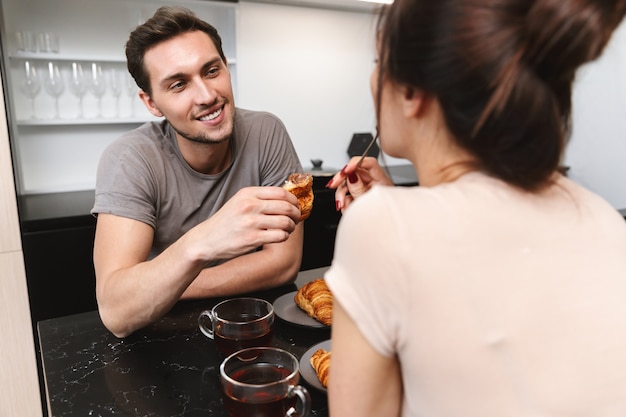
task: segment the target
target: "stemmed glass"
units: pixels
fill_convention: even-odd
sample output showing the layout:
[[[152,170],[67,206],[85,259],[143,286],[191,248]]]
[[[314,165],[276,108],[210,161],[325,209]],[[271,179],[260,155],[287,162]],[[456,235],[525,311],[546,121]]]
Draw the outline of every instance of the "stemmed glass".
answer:
[[[36,118],[35,105],[35,98],[41,90],[41,82],[38,76],[36,68],[30,61],[25,61],[24,71],[24,77],[20,85],[20,89],[31,101],[31,107],[32,109],[31,118]]]
[[[84,118],[83,105],[83,98],[86,92],[87,88],[87,81],[85,78],[82,66],[80,63],[72,62],[72,71],[70,75],[69,90],[79,99],[78,118]]]
[[[122,87],[120,77],[117,70],[113,67],[110,71],[110,82],[111,92],[115,99],[115,116],[119,118],[119,108],[120,96],[122,92]]]
[[[60,118],[59,109],[59,96],[63,93],[65,85],[61,76],[60,71],[58,66],[52,62],[48,62],[48,74],[44,78],[44,87],[45,91],[55,99],[55,109],[54,118]]]
[[[97,117],[102,117],[102,98],[105,92],[106,88],[106,82],[104,78],[101,65],[92,62],[91,66],[92,72],[91,76],[91,80],[89,84],[89,89],[92,94],[97,97],[98,101],[98,112]]]
[[[130,74],[127,74],[126,79],[126,90],[127,94],[130,98],[130,117],[134,117],[135,114],[134,105],[135,98],[138,90],[138,86],[133,78]]]

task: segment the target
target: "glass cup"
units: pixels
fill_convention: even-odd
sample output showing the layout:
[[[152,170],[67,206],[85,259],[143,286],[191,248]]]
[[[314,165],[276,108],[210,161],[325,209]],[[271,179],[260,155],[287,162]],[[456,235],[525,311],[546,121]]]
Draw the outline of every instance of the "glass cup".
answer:
[[[224,393],[224,405],[230,417],[283,417],[308,416],[311,410],[311,398],[306,388],[298,385],[300,376],[298,360],[290,353],[279,348],[271,347],[253,347],[236,352],[225,359],[220,366],[220,379]]]
[[[38,39],[38,48],[40,52],[48,53],[52,52],[57,54],[59,51],[59,38],[57,34],[48,32],[44,32],[39,34]]]
[[[15,33],[16,37],[17,49],[20,52],[37,52],[37,45],[34,33],[29,31],[19,31]]]
[[[221,302],[211,309],[201,312],[198,319],[198,325],[204,335],[214,340],[218,349],[224,357],[244,348],[259,346],[270,346],[273,334],[274,312],[272,304],[264,300],[256,298],[243,297],[230,299]],[[206,326],[207,319],[211,324]]]

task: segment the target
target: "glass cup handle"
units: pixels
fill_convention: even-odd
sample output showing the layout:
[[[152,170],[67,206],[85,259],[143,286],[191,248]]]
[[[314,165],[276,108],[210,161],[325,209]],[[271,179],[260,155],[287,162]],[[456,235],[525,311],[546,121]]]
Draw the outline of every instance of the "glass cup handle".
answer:
[[[206,310],[201,312],[198,318],[198,325],[202,333],[207,337],[211,339],[214,339],[213,323],[213,312],[208,310]],[[203,322],[203,317],[208,317],[211,322],[211,326],[210,328],[205,326]]]
[[[311,409],[311,399],[307,389],[302,386],[298,385],[296,386],[291,386],[289,389],[288,396],[291,397],[295,395],[298,397],[301,403],[301,409],[302,410],[299,414],[293,406],[286,413],[285,417],[305,417],[309,416]]]

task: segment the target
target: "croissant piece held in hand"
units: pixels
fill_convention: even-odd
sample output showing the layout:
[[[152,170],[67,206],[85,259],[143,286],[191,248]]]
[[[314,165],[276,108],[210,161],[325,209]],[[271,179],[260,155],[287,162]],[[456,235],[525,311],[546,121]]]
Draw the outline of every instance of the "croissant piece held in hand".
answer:
[[[323,349],[317,349],[313,354],[310,359],[310,363],[317,375],[318,379],[322,385],[322,386],[327,387],[328,382],[331,352]]]
[[[330,326],[332,323],[332,311],[333,297],[331,292],[323,278],[319,278],[306,284],[299,289],[294,297],[295,303],[311,317],[324,324]]]
[[[302,221],[309,217],[312,209],[314,196],[312,188],[313,184],[313,177],[311,174],[295,173],[290,175],[283,185],[284,190],[285,189],[298,198],[298,204],[301,214],[300,221]]]

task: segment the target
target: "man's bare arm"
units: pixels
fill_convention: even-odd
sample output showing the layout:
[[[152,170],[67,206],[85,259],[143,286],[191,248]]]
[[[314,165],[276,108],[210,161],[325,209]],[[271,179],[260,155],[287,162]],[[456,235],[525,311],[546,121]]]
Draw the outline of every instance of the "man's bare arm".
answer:
[[[123,337],[163,316],[171,308],[210,261],[235,258],[261,246],[267,247],[268,252],[264,257],[254,256],[257,251],[243,257],[250,257],[251,263],[241,261],[220,269],[222,273],[214,278],[222,281],[215,287],[224,293],[242,288],[262,288],[265,284],[258,281],[250,287],[252,277],[244,271],[254,272],[255,267],[259,271],[256,280],[262,281],[270,276],[270,268],[277,268],[279,280],[288,280],[287,276],[293,271],[284,263],[278,262],[277,252],[289,257],[298,269],[301,253],[302,233],[299,227],[293,240],[289,239],[296,226],[299,215],[296,198],[278,187],[250,187],[239,192],[215,215],[193,228],[154,259],[147,260],[154,236],[153,228],[141,222],[113,215],[99,214],[94,247],[94,264],[96,272],[96,292],[100,314],[103,322],[112,333],[119,337]],[[211,286],[206,285],[203,290],[193,288],[193,296],[211,297],[220,294],[211,292]],[[252,264],[265,261],[269,262],[267,266]],[[230,277],[225,272],[235,266]],[[284,243],[286,250],[277,251]],[[295,254],[290,251],[299,246]]]
[[[265,245],[262,250],[237,257],[220,265],[202,270],[199,275],[186,290],[181,298],[198,298],[228,296],[241,293],[271,288],[293,282],[299,270],[302,256],[303,230],[303,225],[301,222],[286,242]]]

